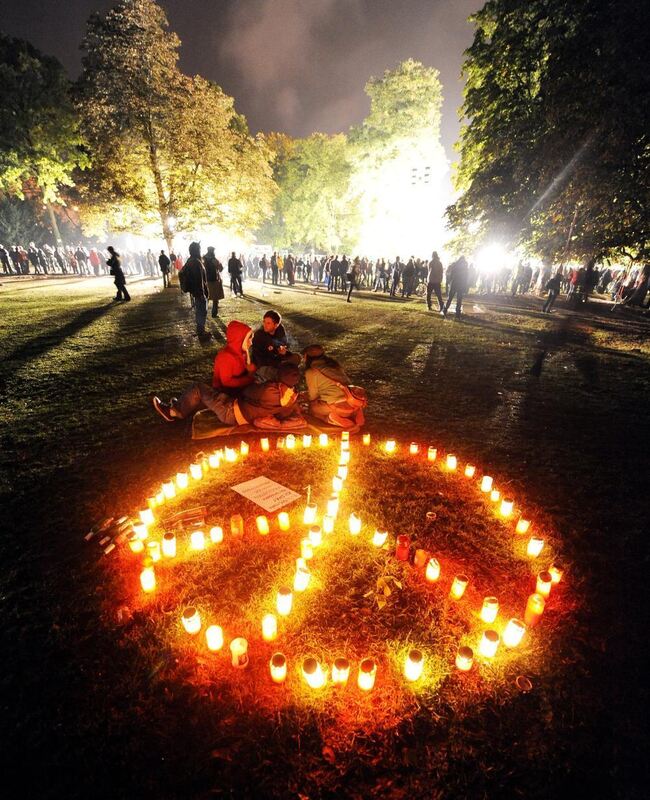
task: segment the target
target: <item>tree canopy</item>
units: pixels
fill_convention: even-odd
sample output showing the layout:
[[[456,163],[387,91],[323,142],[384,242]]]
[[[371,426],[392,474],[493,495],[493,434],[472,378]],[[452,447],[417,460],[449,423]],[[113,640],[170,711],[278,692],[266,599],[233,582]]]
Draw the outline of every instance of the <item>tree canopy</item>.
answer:
[[[61,201],[61,188],[73,184],[73,171],[89,164],[69,94],[69,83],[62,66],[56,59],[41,55],[30,43],[0,35],[0,162],[0,191],[21,198],[36,194],[46,203]]]
[[[650,148],[648,140],[648,100],[650,87],[646,62],[650,44],[643,4],[634,0],[585,0],[579,4],[556,0],[490,0],[473,18],[476,29],[473,43],[467,51],[463,69],[466,85],[461,114],[466,120],[459,142],[460,162],[455,180],[462,196],[448,209],[448,220],[462,240],[496,238],[508,243],[520,242],[531,251],[551,259],[566,256],[579,257],[626,254],[641,257],[646,253]]]
[[[198,231],[201,227],[218,226],[241,234],[257,226],[269,212],[275,191],[269,160],[270,155],[262,137],[250,136],[245,119],[234,110],[234,101],[216,85],[198,76],[191,78],[182,74],[177,65],[180,40],[170,29],[163,9],[153,0],[122,0],[104,17],[92,15],[83,44],[83,72],[77,86],[78,105],[93,155],[93,168],[81,193],[85,196],[85,223],[90,226],[98,219],[108,219],[115,229],[128,229],[137,218],[141,225],[156,224],[171,247],[174,231]]]

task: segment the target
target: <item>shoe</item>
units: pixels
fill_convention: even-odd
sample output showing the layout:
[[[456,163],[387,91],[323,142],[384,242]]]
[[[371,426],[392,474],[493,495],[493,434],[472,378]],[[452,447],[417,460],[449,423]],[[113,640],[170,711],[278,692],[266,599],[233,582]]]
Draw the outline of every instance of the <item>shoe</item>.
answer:
[[[173,422],[178,418],[172,414],[172,405],[162,402],[159,397],[155,396],[151,399],[155,410],[162,416],[165,421],[169,422]]]
[[[351,418],[340,415],[335,412],[330,412],[328,416],[328,422],[333,425],[346,429],[350,429],[355,427],[355,423]]]
[[[444,317],[448,316],[447,315],[447,312],[444,308],[440,310],[440,314]]]

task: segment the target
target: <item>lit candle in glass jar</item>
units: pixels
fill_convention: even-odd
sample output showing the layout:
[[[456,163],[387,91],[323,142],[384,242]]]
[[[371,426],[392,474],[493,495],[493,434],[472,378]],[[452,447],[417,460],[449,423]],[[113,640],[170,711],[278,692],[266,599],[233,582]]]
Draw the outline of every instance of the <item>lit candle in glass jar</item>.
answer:
[[[350,514],[349,521],[349,529],[351,535],[357,535],[361,532],[362,522],[361,520],[354,512]]]
[[[493,623],[498,615],[499,607],[498,599],[493,596],[489,596],[484,598],[484,599],[480,615],[481,620],[487,623]]]
[[[363,445],[367,446],[370,444],[371,440],[371,434],[369,433],[364,433],[362,439]]]
[[[455,471],[457,467],[457,457],[451,453],[446,456],[446,464],[447,468],[451,471]]]
[[[492,477],[485,475],[483,475],[480,488],[482,492],[487,493],[491,492],[493,481]]]
[[[276,598],[276,606],[278,613],[282,616],[288,616],[292,607],[292,590],[288,587],[284,586],[279,588]]]
[[[288,512],[280,512],[278,515],[278,523],[280,530],[284,531],[288,531],[290,528],[290,518]]]
[[[470,479],[474,477],[475,473],[475,466],[470,464],[467,464],[464,471],[465,477],[470,478]]]
[[[332,494],[329,498],[327,504],[327,515],[335,519],[338,513],[339,505],[339,499],[337,494]]]
[[[274,641],[277,637],[277,620],[274,614],[266,614],[262,620],[262,634],[264,641]]]
[[[321,546],[322,541],[322,534],[321,527],[317,525],[312,525],[309,529],[308,537],[311,543],[315,547]]]
[[[149,509],[153,510],[158,504],[155,496],[152,496],[147,498],[147,502]]]
[[[131,531],[126,537],[130,550],[135,553],[139,553],[143,552],[144,548],[144,543],[137,535],[135,531]]]
[[[332,681],[334,685],[343,686],[347,684],[349,677],[350,665],[348,659],[340,657],[335,659],[332,670]]]
[[[542,597],[547,598],[550,594],[552,586],[552,575],[547,571],[542,571],[537,575],[536,592],[542,596]]]
[[[382,547],[385,543],[388,535],[387,531],[375,530],[372,541],[374,546],[378,547]]]
[[[479,647],[479,654],[486,658],[493,658],[495,655],[498,648],[500,638],[498,633],[492,629],[484,631]]]
[[[535,593],[528,597],[524,618],[525,625],[528,627],[532,627],[537,624],[545,609],[545,601],[542,595]]]
[[[156,494],[156,501],[157,505],[159,505],[163,504],[166,498],[164,493],[162,489]]]
[[[513,499],[507,498],[503,498],[501,502],[500,511],[501,516],[505,518],[510,517],[513,511],[514,503]]]
[[[220,453],[216,452],[209,455],[208,460],[209,467],[212,469],[216,469],[219,468],[220,462]]]
[[[340,453],[339,460],[339,465],[348,465],[350,461],[350,452],[349,450],[347,451],[343,451]],[[347,477],[347,475],[343,477]]]
[[[267,517],[263,515],[256,516],[256,523],[258,531],[262,535],[268,535],[270,530],[268,521]]]
[[[327,535],[332,534],[334,530],[334,521],[335,523],[334,517],[326,514],[323,518],[323,532]]]
[[[435,558],[430,558],[427,564],[425,575],[426,580],[430,582],[436,582],[439,578],[441,569],[439,561]]]
[[[337,475],[332,478],[332,487],[334,492],[341,492],[343,488],[343,482],[342,478]]]
[[[286,437],[285,442],[286,449],[291,450],[295,449],[296,443],[296,439],[294,435],[289,433]]]
[[[176,476],[176,484],[179,489],[184,489],[188,487],[189,481],[188,474],[183,472],[179,472]]]
[[[465,646],[458,647],[455,663],[457,668],[461,671],[467,671],[471,670],[473,663],[473,657],[474,657],[472,648]]]
[[[149,541],[147,544],[147,551],[149,556],[154,563],[161,561],[161,552],[160,543],[157,541]]]
[[[284,436],[279,436],[276,440],[276,449],[284,449],[285,447],[285,441],[286,441]]]
[[[515,618],[509,620],[503,634],[503,639],[504,645],[508,648],[514,648],[518,646],[522,639],[525,632],[525,624],[521,621]]]
[[[302,592],[306,590],[309,584],[311,575],[309,570],[306,566],[300,565],[296,569],[293,587],[295,592]]]
[[[359,666],[358,679],[358,685],[361,690],[366,691],[372,690],[375,684],[377,669],[377,665],[373,658],[367,658],[362,660]]]
[[[499,490],[495,489],[492,489],[490,493],[490,498],[492,502],[498,502],[500,498],[500,494]]]
[[[303,522],[308,525],[316,523],[317,513],[317,505],[314,503],[308,503],[305,507],[303,517]]]
[[[267,452],[270,450],[270,446],[269,439],[267,438],[261,438],[260,441],[260,445],[261,449],[263,452]]]
[[[272,681],[277,684],[282,684],[286,680],[287,674],[287,663],[286,658],[283,654],[278,652],[273,655],[270,661],[270,672]]]
[[[544,545],[544,540],[540,538],[536,537],[531,537],[527,544],[527,556],[531,558],[535,558],[540,555],[543,549]]]
[[[460,599],[463,595],[467,587],[469,580],[467,576],[461,574],[454,577],[450,591],[450,596],[454,599]]]
[[[209,650],[213,652],[216,652],[222,649],[224,643],[223,632],[222,628],[217,625],[211,625],[206,630],[206,643]]]
[[[515,530],[517,534],[524,534],[528,532],[530,526],[530,522],[523,518],[519,518]]]
[[[390,439],[386,441],[385,446],[385,451],[388,453],[394,453],[396,450],[396,444],[395,440]]]
[[[310,448],[312,443],[312,435],[308,434],[303,434],[302,441],[303,447],[306,448]]]
[[[337,476],[343,480],[347,479],[348,473],[348,467],[346,463],[341,462],[338,467],[337,472]]]
[[[319,436],[319,446],[322,447],[327,447],[329,443],[328,435],[325,433],[321,433]]]
[[[223,542],[224,535],[223,530],[220,526],[213,526],[210,530],[210,538],[211,542],[217,544]]]
[[[174,532],[165,532],[163,536],[162,543],[162,552],[165,557],[172,558],[176,556],[176,538]]]
[[[201,551],[205,549],[205,537],[203,531],[198,530],[191,533],[190,539],[190,543],[191,549],[197,551]]]
[[[243,457],[244,456],[248,455],[250,449],[249,444],[245,441],[241,441],[240,446],[240,453]]]
[[[398,560],[404,561],[408,561],[410,550],[410,538],[406,535],[402,534],[397,536],[396,544],[396,548],[395,555]]]
[[[423,568],[427,563],[429,559],[429,554],[427,550],[421,549],[416,549],[414,555],[414,561],[413,563],[416,568]]]
[[[419,450],[419,447],[417,443],[413,442],[411,442],[409,449],[410,454],[413,455],[417,454]]]
[[[343,440],[345,441],[341,441],[341,445],[340,446],[341,452],[349,452],[350,448],[350,444],[349,440]]]
[[[424,657],[422,651],[414,649],[409,651],[408,655],[405,661],[404,668],[404,674],[407,680],[413,682],[418,680],[422,675],[424,663]]]
[[[156,582],[155,573],[153,565],[150,563],[146,563],[140,574],[140,580],[143,591],[147,593],[150,593],[154,591],[156,587]]]
[[[313,546],[309,538],[303,538],[301,541],[301,558],[308,560],[313,557]]]
[[[304,659],[302,667],[303,676],[307,684],[314,689],[320,689],[326,684],[326,677],[320,664],[315,658],[310,657],[305,659]]]
[[[553,584],[558,584],[561,580],[563,576],[563,568],[555,563],[550,566],[548,571],[551,576]]]
[[[350,440],[350,435],[349,431],[342,431],[341,436],[341,442],[345,442],[343,441],[349,442]]]
[[[173,481],[169,481],[162,484],[163,493],[168,500],[176,496],[176,491],[175,486]]]
[[[249,659],[247,651],[248,649],[248,643],[246,639],[242,637],[238,637],[231,641],[230,645],[231,657],[231,662],[233,667],[240,669],[247,667]]]
[[[200,480],[203,474],[202,467],[200,463],[192,463],[189,467],[191,477],[196,480]]]
[[[154,516],[153,511],[149,508],[140,511],[139,514],[142,524],[147,525],[152,525],[154,522]]]
[[[429,445],[427,455],[429,461],[434,462],[437,458],[437,448],[434,447]]]
[[[230,520],[231,532],[232,537],[239,537],[243,536],[244,530],[244,522],[243,518],[240,514],[236,514],[231,516]]]
[[[200,631],[201,625],[201,619],[198,610],[194,607],[190,606],[183,611],[182,618],[182,623],[187,633],[194,635]]]
[[[136,535],[140,540],[145,541],[148,537],[148,530],[147,525],[143,524],[134,524],[132,527]]]

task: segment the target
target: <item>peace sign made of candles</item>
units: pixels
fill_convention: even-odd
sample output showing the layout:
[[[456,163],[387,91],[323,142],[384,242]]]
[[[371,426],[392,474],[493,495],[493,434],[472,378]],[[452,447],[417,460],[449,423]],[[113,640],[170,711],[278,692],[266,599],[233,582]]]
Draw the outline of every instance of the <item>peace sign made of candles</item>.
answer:
[[[333,439],[327,434],[277,437],[274,448],[266,436],[252,446],[261,466],[268,451],[281,450],[289,457],[298,450],[326,449],[337,454],[335,470],[330,473],[323,503],[312,502],[312,485],[308,487],[307,502],[271,516],[259,514],[247,520],[239,513],[218,524],[202,524],[169,530],[164,518],[173,504],[190,495],[213,472],[217,473],[251,456],[251,445],[243,441],[239,448],[227,447],[200,456],[184,470],[163,482],[122,538],[128,546],[121,549],[122,557],[134,558],[140,578],[137,593],[144,608],[161,591],[161,582],[173,582],[175,565],[248,536],[267,538],[298,532],[291,577],[268,587],[265,612],[257,620],[257,634],[252,642],[237,630],[226,632],[214,612],[201,610],[187,595],[187,587],[178,587],[177,597],[189,598],[174,624],[177,642],[191,643],[205,663],[224,651],[232,668],[243,671],[255,660],[266,659],[266,681],[269,686],[297,682],[305,690],[320,694],[329,687],[340,693],[353,684],[355,693],[371,694],[386,665],[378,654],[352,658],[344,651],[326,661],[309,652],[287,653],[282,641],[297,607],[309,602],[310,588],[319,579],[318,554],[342,541],[364,540],[376,557],[382,556],[387,564],[400,562],[425,589],[442,594],[448,606],[472,603],[476,624],[459,636],[452,662],[441,668],[449,675],[479,672],[497,661],[502,653],[512,656],[541,619],[552,590],[564,577],[560,563],[544,558],[548,549],[543,537],[515,507],[515,500],[502,494],[489,475],[480,474],[473,464],[461,464],[454,453],[439,455],[437,447],[421,447],[416,441],[405,447],[392,438],[374,446],[368,432],[352,443],[346,432]],[[372,450],[388,459],[401,455],[462,482],[511,535],[517,555],[539,568],[531,572],[533,582],[524,586],[520,605],[504,614],[497,595],[469,596],[472,577],[468,570],[448,569],[443,555],[414,546],[411,536],[367,523],[363,509],[346,507],[346,486],[353,476],[354,453],[367,455]],[[427,677],[429,642],[410,641],[399,650],[401,678],[394,668],[384,678],[415,687]],[[384,592],[391,579],[402,588],[395,577],[382,579]],[[429,512],[425,518],[433,525],[437,513]]]

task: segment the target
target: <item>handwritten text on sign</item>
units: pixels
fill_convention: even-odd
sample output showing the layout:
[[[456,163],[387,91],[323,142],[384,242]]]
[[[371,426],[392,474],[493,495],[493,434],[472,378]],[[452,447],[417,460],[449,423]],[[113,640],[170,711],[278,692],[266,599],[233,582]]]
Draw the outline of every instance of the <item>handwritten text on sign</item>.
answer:
[[[280,484],[262,476],[236,485],[231,488],[236,492],[260,506],[267,512],[272,512],[277,510],[299,498],[299,494],[285,487]]]

